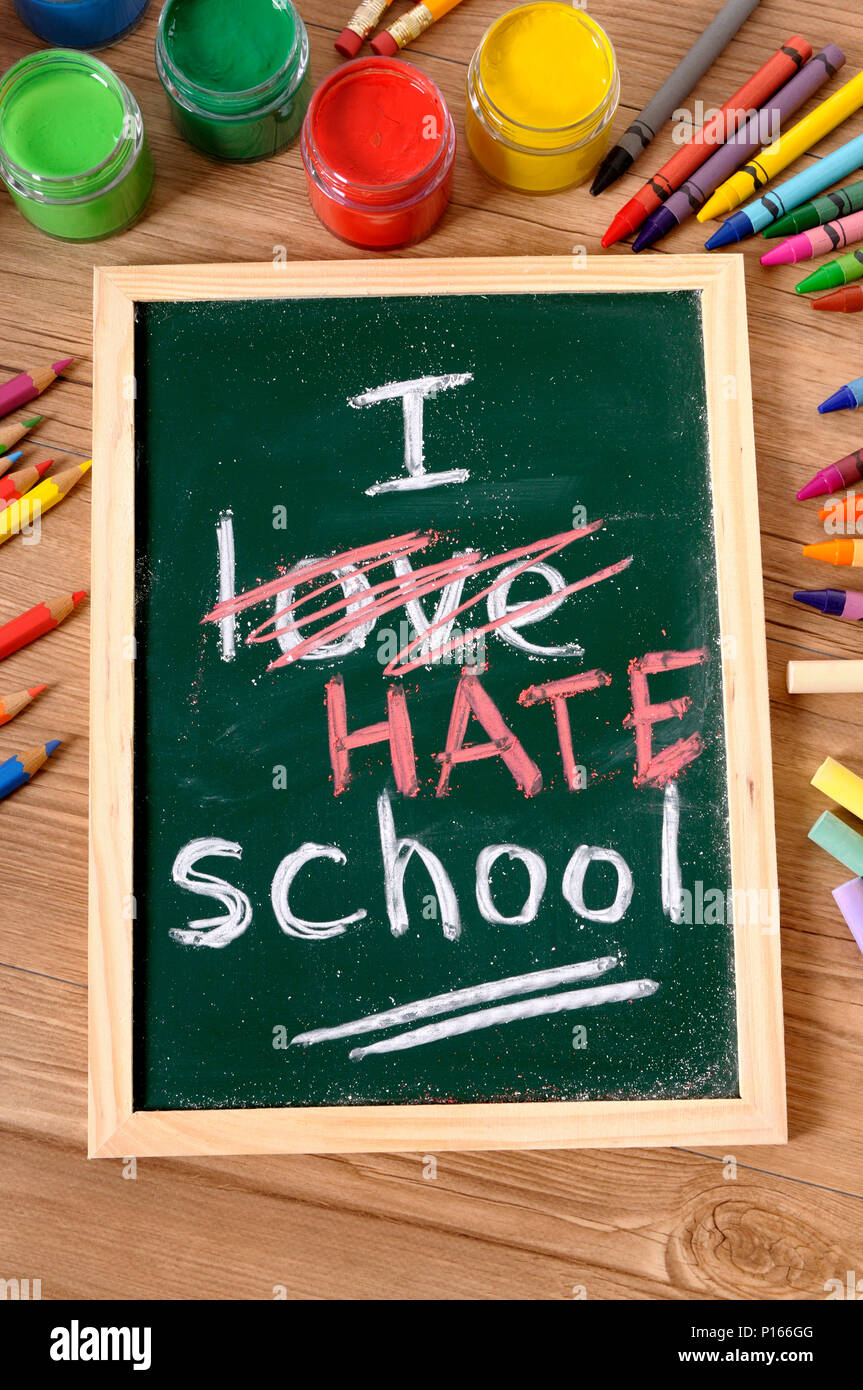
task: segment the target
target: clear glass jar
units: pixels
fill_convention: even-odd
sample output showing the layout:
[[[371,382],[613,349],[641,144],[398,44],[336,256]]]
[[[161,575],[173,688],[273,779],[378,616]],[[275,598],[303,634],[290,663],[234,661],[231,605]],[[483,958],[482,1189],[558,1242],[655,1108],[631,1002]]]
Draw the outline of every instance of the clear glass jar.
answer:
[[[620,79],[613,47],[603,29],[583,11],[554,0],[544,0],[505,13],[488,29],[471,59],[467,80],[466,136],[471,153],[486,173],[500,183],[523,193],[553,193],[586,181],[604,155],[619,99]]]
[[[168,0],[161,14],[156,42],[156,69],[170,100],[173,122],[185,139],[212,158],[224,161],[252,161],[270,157],[294,141],[299,134],[311,93],[308,34],[302,19],[290,0],[245,0],[241,6],[233,0],[210,0],[206,15],[202,15],[206,0]],[[233,43],[239,60],[233,69],[229,57]]]
[[[13,0],[19,17],[35,34],[53,46],[86,49],[100,48],[114,43],[127,34],[138,24],[147,8],[150,0],[47,0]]]
[[[153,166],[138,103],[123,82],[99,59],[74,50],[56,49],[33,53],[13,65],[0,80],[0,174],[20,212],[33,224],[56,238],[72,241],[91,241],[110,236],[131,225],[141,215],[153,185]]]

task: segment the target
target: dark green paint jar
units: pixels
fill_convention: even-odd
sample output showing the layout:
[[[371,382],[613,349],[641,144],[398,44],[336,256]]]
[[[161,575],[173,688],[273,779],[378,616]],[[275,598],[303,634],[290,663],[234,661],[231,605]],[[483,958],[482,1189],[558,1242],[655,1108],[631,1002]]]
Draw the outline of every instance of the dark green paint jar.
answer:
[[[168,0],[161,14],[156,42],[156,67],[168,96],[175,126],[190,143],[215,160],[250,161],[271,157],[297,138],[311,93],[308,34],[301,17],[289,0]]]

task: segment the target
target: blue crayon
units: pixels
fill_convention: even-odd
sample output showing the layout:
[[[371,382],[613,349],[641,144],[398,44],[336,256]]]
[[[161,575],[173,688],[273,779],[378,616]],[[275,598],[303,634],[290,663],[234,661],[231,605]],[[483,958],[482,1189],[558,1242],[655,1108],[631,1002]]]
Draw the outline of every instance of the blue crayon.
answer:
[[[30,748],[4,761],[0,766],[0,801],[29,781],[60,744],[60,740],[54,739],[45,744]]]
[[[818,412],[822,414],[829,413],[844,409],[856,409],[863,405],[863,377],[860,377],[843,386],[825,401],[818,405]]]
[[[734,214],[705,243],[707,249],[715,249],[738,242],[760,231],[778,218],[819,194],[831,184],[840,180],[863,165],[863,135],[859,135]]]

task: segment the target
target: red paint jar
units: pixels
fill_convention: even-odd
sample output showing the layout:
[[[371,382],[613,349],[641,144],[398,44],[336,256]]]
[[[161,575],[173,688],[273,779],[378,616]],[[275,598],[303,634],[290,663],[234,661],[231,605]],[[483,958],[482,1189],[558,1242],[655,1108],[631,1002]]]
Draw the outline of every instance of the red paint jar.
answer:
[[[413,244],[424,238],[439,220],[450,198],[456,140],[454,123],[438,86],[413,65],[397,59],[372,57],[350,62],[331,73],[313,95],[302,127],[301,148],[313,210],[326,227],[342,240],[365,249],[384,250]]]

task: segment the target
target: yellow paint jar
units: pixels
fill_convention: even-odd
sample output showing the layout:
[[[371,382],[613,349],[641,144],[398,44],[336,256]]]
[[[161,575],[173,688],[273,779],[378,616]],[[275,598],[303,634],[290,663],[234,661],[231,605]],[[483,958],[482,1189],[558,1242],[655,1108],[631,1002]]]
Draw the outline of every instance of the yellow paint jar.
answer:
[[[471,153],[486,173],[499,182],[521,192],[552,193],[583,182],[593,171],[605,152],[619,97],[620,79],[613,47],[602,27],[581,10],[555,0],[542,0],[507,12],[488,29],[471,59],[467,82],[466,134]]]

